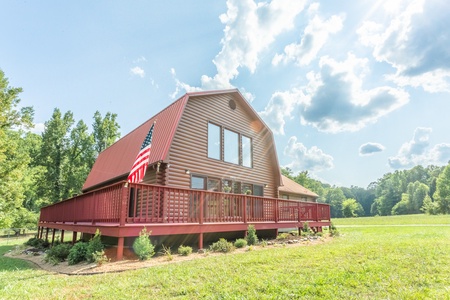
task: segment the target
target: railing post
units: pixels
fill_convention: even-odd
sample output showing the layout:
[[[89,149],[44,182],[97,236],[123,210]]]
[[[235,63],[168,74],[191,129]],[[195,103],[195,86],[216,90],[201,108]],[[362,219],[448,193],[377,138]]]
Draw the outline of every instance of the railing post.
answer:
[[[275,205],[274,212],[275,216],[274,220],[275,218],[275,223],[278,223],[278,217],[279,219],[278,212],[278,199],[275,199]]]
[[[298,222],[299,223],[301,223],[301,204],[303,203],[299,202],[297,206]]]
[[[243,215],[244,223],[247,224],[247,198],[245,195],[241,197],[243,197]]]
[[[203,224],[204,220],[204,193],[202,190],[200,193],[200,208],[199,213],[200,211],[199,220],[199,224]],[[201,237],[203,237],[202,235]]]
[[[120,226],[124,226],[125,225],[126,217],[126,210],[128,198],[128,187],[127,182],[122,188],[121,204],[120,211]]]
[[[316,203],[316,216],[315,221],[319,221],[319,205],[320,204]]]

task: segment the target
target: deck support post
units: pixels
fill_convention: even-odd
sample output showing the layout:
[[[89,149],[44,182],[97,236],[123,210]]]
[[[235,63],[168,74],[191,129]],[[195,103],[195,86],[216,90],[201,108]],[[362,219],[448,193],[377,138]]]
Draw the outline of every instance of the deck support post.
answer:
[[[65,242],[64,241],[64,230],[61,230],[61,235],[60,240],[61,238],[61,243]]]
[[[53,247],[55,237],[55,233],[56,229],[54,228],[53,227],[52,234],[52,239],[51,244]]]
[[[117,259],[117,261],[119,261],[123,259],[124,240],[124,237],[118,237],[118,242],[116,255]]]
[[[37,236],[35,237],[40,238],[41,238],[40,235],[41,231],[41,227],[39,226],[38,225]]]
[[[203,232],[200,232],[199,235],[199,243],[198,245],[199,249],[203,249]]]
[[[45,240],[48,241],[48,237],[49,229],[47,226],[46,231]]]
[[[73,231],[72,244],[75,244],[77,239],[77,232],[75,231]]]

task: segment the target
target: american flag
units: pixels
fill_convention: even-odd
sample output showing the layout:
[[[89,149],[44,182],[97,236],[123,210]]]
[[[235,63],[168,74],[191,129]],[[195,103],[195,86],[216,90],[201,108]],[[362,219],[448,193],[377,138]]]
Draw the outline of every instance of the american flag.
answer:
[[[146,170],[149,162],[149,158],[151,146],[154,127],[155,124],[153,124],[148,133],[144,141],[136,158],[131,171],[128,177],[128,182],[133,183],[138,183],[142,181],[145,175]]]

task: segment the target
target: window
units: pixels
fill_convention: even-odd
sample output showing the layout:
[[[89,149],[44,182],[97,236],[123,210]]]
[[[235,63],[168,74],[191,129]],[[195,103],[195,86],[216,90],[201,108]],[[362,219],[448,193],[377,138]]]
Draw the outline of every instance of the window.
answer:
[[[263,194],[263,186],[261,185],[253,185],[253,195],[257,196],[261,196],[262,198]]]
[[[236,164],[239,164],[239,136],[237,133],[224,129],[224,161]]]
[[[232,131],[211,123],[208,123],[208,145],[207,154],[208,158],[212,158],[234,164],[252,168],[253,167],[252,163],[253,159],[252,152],[252,139],[237,132]]]
[[[209,123],[208,124],[208,157],[220,160],[221,158],[221,129],[219,126]]]
[[[204,190],[205,188],[205,179],[204,177],[196,176],[192,176],[191,179],[191,188],[194,189],[199,189]]]
[[[251,143],[251,139],[247,137],[242,135],[241,137],[242,155],[242,165],[246,167],[252,167],[252,154]]]

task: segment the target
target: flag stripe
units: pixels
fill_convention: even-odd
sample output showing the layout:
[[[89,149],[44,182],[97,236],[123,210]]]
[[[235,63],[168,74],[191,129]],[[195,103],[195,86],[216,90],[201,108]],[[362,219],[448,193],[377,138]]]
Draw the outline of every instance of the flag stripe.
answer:
[[[153,124],[144,140],[142,145],[133,165],[128,178],[128,182],[133,183],[138,183],[142,181],[144,177],[149,161],[150,152],[151,148],[152,138],[154,128],[154,124]]]

